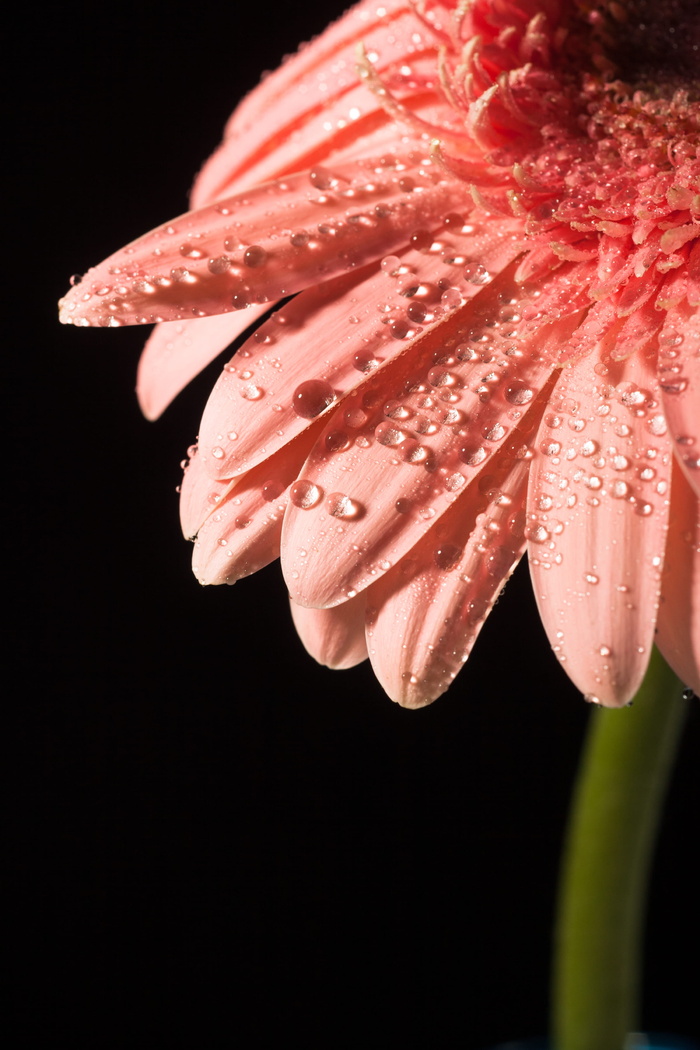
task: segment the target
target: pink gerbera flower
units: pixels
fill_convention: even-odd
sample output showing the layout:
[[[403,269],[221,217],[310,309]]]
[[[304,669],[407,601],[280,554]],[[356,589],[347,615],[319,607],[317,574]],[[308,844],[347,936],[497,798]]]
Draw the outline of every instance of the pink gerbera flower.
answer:
[[[181,489],[185,534],[195,537],[194,569],[202,583],[232,583],[280,556],[297,629],[311,655],[332,667],[348,667],[368,657],[389,696],[407,706],[424,705],[444,691],[461,668],[502,586],[526,550],[543,624],[567,673],[588,698],[610,706],[627,703],[639,686],[655,641],[680,678],[700,688],[700,121],[698,7],[691,1],[485,0],[364,0],[264,82],[233,113],[222,145],[196,179],[190,212],[116,253],[76,284],[62,302],[62,320],[83,326],[158,322],[140,361],[138,392],[145,414],[154,419],[193,376],[276,302],[284,301],[226,364],[208,402]]]

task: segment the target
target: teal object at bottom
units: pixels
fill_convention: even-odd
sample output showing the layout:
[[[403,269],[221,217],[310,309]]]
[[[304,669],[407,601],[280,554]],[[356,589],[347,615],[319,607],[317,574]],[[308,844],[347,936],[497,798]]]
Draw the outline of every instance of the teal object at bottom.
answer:
[[[630,1039],[625,1050],[700,1050],[700,1045],[697,1041],[683,1037],[668,1035],[661,1033],[644,1035],[640,1033],[634,1040]],[[547,1039],[532,1039],[530,1040],[502,1043],[497,1045],[489,1050],[555,1050]]]

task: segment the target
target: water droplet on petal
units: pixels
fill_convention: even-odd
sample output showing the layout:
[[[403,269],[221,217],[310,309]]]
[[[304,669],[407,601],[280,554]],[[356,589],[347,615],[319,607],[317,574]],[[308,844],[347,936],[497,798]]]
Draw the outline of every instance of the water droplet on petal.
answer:
[[[478,446],[468,445],[461,448],[459,454],[463,462],[470,466],[476,466],[487,458],[487,450],[482,446]]]
[[[531,400],[534,395],[534,391],[525,384],[513,382],[507,387],[505,393],[505,398],[510,404],[521,405],[526,404]]]
[[[498,423],[485,427],[483,434],[484,438],[491,441],[497,441],[503,438],[507,432],[507,428],[499,423]]]
[[[364,512],[362,504],[346,495],[342,493],[331,493],[325,503],[329,513],[334,517],[346,520],[355,520],[361,517]]]
[[[286,486],[281,482],[277,480],[264,482],[261,491],[262,497],[267,502],[273,502],[281,496]]]
[[[363,350],[358,352],[354,355],[353,362],[353,367],[357,370],[364,374],[368,373],[377,367],[379,362],[373,353],[368,350]]]
[[[245,399],[251,401],[260,400],[264,395],[264,390],[255,384],[249,383],[240,389],[240,395]]]
[[[210,272],[214,274],[220,274],[225,272],[231,267],[231,259],[226,255],[221,255],[216,257],[210,258],[207,265]]]
[[[325,436],[324,443],[326,450],[330,452],[338,452],[347,450],[350,445],[350,440],[347,434],[342,431],[332,431]]]
[[[335,399],[335,393],[330,384],[322,380],[308,380],[299,385],[294,392],[292,400],[292,406],[295,413],[302,418],[309,419],[315,418],[331,405]]]
[[[245,265],[251,268],[257,268],[261,267],[266,263],[268,256],[267,252],[262,246],[254,245],[246,249],[243,256],[243,261]]]
[[[381,262],[380,266],[383,272],[384,272],[390,276],[395,276],[400,271],[401,265],[401,260],[396,256],[391,255],[384,258]]]
[[[400,428],[394,424],[387,422],[381,422],[375,429],[375,436],[379,444],[391,447],[397,446],[407,439],[411,437],[411,432]]]
[[[309,509],[317,505],[320,501],[322,497],[322,492],[321,488],[311,481],[303,479],[299,479],[291,485],[290,494],[290,500],[293,505],[301,509]]]
[[[452,570],[459,561],[462,555],[462,550],[454,544],[444,544],[434,551],[434,560],[439,569],[446,571]]]
[[[663,436],[667,431],[667,424],[664,416],[659,414],[652,417],[648,420],[647,425],[648,430],[655,436]]]

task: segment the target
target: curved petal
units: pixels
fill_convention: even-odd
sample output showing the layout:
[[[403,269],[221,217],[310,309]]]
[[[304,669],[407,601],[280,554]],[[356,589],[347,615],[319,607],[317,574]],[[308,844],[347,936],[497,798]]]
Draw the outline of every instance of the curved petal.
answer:
[[[533,585],[542,620],[553,647],[571,680],[592,700],[608,706],[622,706],[635,694],[646,669],[653,640],[659,598],[668,516],[671,451],[663,420],[659,415],[652,355],[646,359],[637,354],[625,361],[603,365],[595,353],[563,371],[539,430],[528,498],[528,554]]]
[[[198,207],[248,186],[313,166],[330,157],[337,159],[349,150],[355,155],[379,133],[379,139],[388,142],[396,138],[395,126],[374,94],[357,83],[357,49],[361,43],[372,56],[376,71],[402,93],[403,100],[413,107],[419,106],[427,83],[430,103],[435,110],[436,42],[407,3],[393,0],[380,8],[365,1],[353,7],[346,15],[263,80],[235,109],[225,129],[223,144],[205,164],[193,187],[191,207]],[[442,107],[443,120],[455,119],[446,105]]]
[[[202,585],[230,584],[257,571],[279,556],[279,543],[283,516],[301,464],[318,434],[318,427],[310,429],[275,455],[230,484],[214,505],[211,495],[204,496],[200,512],[201,523],[196,536],[193,557],[193,571]],[[200,472],[198,493],[207,492],[200,483],[204,480]]]
[[[525,549],[525,504],[529,463],[525,450],[526,436],[515,430],[513,438],[498,457],[492,473],[473,482],[446,513],[436,527],[429,530],[400,563],[384,575],[368,592],[368,641],[373,669],[389,697],[406,707],[421,707],[439,697],[449,686],[465,662],[496,599]]]
[[[194,539],[207,518],[216,510],[236,482],[229,479],[212,479],[205,469],[197,445],[193,444],[188,450],[188,459],[182,462],[184,473],[180,489],[180,524],[185,539]]]
[[[658,376],[662,394],[663,408],[674,442],[674,451],[687,479],[697,496],[700,496],[700,312],[697,307],[691,307],[686,303],[681,303],[668,313],[667,319],[659,337]]]
[[[348,669],[364,661],[368,656],[365,632],[365,593],[333,609],[309,609],[290,601],[290,607],[295,627],[300,638],[307,651],[317,662],[334,670]]]
[[[156,420],[180,391],[221,352],[267,310],[268,306],[257,306],[240,312],[173,322],[164,322],[156,326],[145,345],[138,365],[136,392],[141,409],[146,419]]]
[[[210,396],[200,427],[200,449],[213,476],[226,477],[245,471],[307,427],[320,412],[332,410],[343,397],[377,369],[385,369],[448,315],[450,301],[475,297],[492,272],[499,272],[517,255],[522,243],[516,222],[505,222],[494,231],[485,216],[469,216],[465,234],[451,227],[428,236],[424,251],[411,250],[385,259],[380,268],[358,270],[301,293],[254,333],[221,375]],[[297,390],[318,390],[317,400],[295,396]],[[347,424],[353,430],[365,420],[361,416]]]
[[[656,643],[665,659],[684,683],[700,696],[700,502],[675,463],[672,481],[671,509],[657,630]]]
[[[384,375],[372,379],[333,415],[302,471],[303,478],[325,495],[311,507],[290,506],[285,516],[282,547],[283,570],[291,595],[301,604],[323,607],[335,605],[375,581],[407,552],[450,506],[459,490],[484,470],[515,424],[520,423],[550,376],[560,348],[578,322],[578,314],[542,325],[541,314],[546,314],[547,289],[543,284],[536,319],[527,320],[525,306],[531,292],[515,284],[511,273],[502,274],[437,329],[429,332]],[[365,420],[353,433],[352,442],[340,448],[326,441],[328,435],[344,428],[348,412]]]
[[[389,157],[342,164],[327,172],[307,172],[261,186],[183,216],[148,233],[91,270],[61,301],[61,321],[85,326],[148,323],[225,313],[259,303],[268,303],[362,265],[407,244],[412,233],[450,211],[455,200],[463,201],[464,189],[425,155],[425,144],[416,143]]]

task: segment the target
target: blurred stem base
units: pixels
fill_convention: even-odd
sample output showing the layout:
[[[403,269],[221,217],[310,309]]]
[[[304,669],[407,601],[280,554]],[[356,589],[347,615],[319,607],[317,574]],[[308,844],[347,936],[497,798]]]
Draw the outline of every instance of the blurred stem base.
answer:
[[[617,710],[593,710],[571,809],[563,859],[554,946],[552,1045],[559,1050],[624,1050],[628,1034],[639,1030],[643,931],[646,911],[645,904],[656,835],[687,705],[682,696],[682,684],[655,649],[647,673],[632,706]]]

